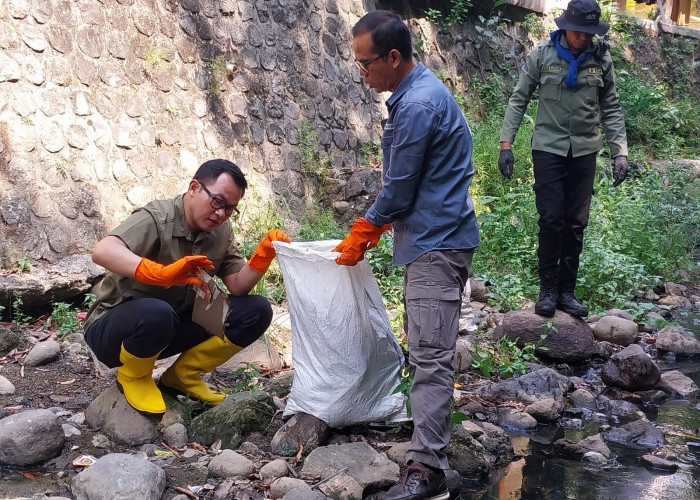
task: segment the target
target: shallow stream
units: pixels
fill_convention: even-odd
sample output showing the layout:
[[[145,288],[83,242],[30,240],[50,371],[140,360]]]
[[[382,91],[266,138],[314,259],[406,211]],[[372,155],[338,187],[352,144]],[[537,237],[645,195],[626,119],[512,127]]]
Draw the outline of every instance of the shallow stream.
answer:
[[[460,500],[515,500],[522,499],[555,500],[563,499],[588,500],[700,500],[700,399],[669,399],[658,407],[644,408],[648,419],[668,429],[664,451],[675,454],[680,468],[674,473],[647,470],[637,459],[651,450],[637,450],[607,442],[615,458],[604,466],[564,458],[554,453],[552,443],[561,438],[567,438],[574,442],[597,433],[599,424],[591,421],[585,422],[582,430],[552,426],[539,426],[535,432],[524,435],[512,435],[514,449],[525,457],[509,464],[506,468],[492,473],[488,486],[477,490],[464,484]],[[700,386],[700,360],[679,360],[659,358],[655,361],[662,371],[679,370]],[[674,319],[700,337],[700,313],[679,313]]]

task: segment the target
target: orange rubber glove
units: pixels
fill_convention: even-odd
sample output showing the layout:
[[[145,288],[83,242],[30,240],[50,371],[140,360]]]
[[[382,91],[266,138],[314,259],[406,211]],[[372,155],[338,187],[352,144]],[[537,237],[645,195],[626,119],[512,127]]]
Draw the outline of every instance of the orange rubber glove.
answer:
[[[341,255],[336,259],[336,263],[342,265],[353,266],[363,259],[365,251],[373,247],[377,244],[382,233],[391,228],[391,224],[386,224],[380,227],[372,224],[362,217],[360,217],[352,224],[350,234],[332,251],[341,252]]]
[[[269,267],[276,254],[272,241],[281,241],[289,243],[290,239],[283,231],[275,229],[268,231],[265,237],[260,243],[252,256],[248,262],[249,267],[259,273],[264,274]]]
[[[200,287],[204,284],[201,279],[197,277],[197,273],[200,268],[210,269],[214,269],[214,265],[206,256],[200,255],[186,256],[168,265],[165,265],[143,258],[141,260],[135,271],[134,279],[139,282],[144,284],[155,285],[166,287],[177,285],[184,285],[191,284]]]

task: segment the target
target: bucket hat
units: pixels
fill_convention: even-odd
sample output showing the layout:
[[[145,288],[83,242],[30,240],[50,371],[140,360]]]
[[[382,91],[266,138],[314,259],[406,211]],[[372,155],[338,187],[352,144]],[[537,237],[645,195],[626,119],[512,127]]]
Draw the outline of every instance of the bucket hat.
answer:
[[[595,0],[571,0],[563,14],[554,20],[557,26],[562,29],[581,32],[603,36],[609,29],[609,24],[600,20],[601,9]]]

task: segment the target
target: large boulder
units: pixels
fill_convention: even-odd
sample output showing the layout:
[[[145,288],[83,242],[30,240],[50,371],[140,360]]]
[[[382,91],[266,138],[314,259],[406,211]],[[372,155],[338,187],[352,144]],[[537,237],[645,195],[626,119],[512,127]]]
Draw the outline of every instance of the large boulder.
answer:
[[[483,445],[476,440],[467,429],[462,426],[455,426],[452,431],[451,438],[445,450],[449,460],[450,468],[459,472],[462,476],[477,480],[486,476],[489,472],[491,467],[486,457],[486,450]]]
[[[29,465],[39,463],[55,457],[60,454],[65,442],[64,431],[55,414],[48,410],[39,409],[16,414],[0,420],[0,464],[23,467]]]
[[[105,455],[100,458],[92,465],[74,477],[71,482],[72,492],[76,500],[161,500],[166,484],[166,474],[161,468],[138,455],[119,453]]]
[[[372,448],[369,444],[362,442],[357,442],[338,445],[320,447],[311,452],[305,460],[301,473],[305,475],[326,478],[347,467],[346,474],[355,479],[363,489],[369,488],[375,490],[384,489],[394,484],[399,478],[399,466]]]
[[[190,438],[208,446],[221,438],[222,448],[236,449],[247,435],[255,431],[264,431],[271,421],[276,409],[271,396],[263,392],[244,392],[231,395],[213,408],[196,417],[192,422],[188,431]]]
[[[638,344],[632,344],[610,358],[604,365],[602,369],[601,375],[603,382],[610,386],[618,387],[630,391],[647,390],[652,388],[660,381],[660,370],[653,361]]]
[[[537,349],[537,355],[554,360],[572,363],[578,363],[588,360],[594,352],[594,339],[593,332],[588,324],[579,318],[574,317],[557,310],[553,318],[544,318],[536,314],[533,307],[526,309],[509,311],[505,316],[502,323],[494,332],[494,336],[499,337],[504,336],[512,340],[516,340],[521,348],[527,342],[537,344],[544,349]],[[540,339],[543,334],[547,334],[544,340]]]
[[[613,315],[609,315],[601,318],[596,324],[593,330],[596,340],[601,341],[606,341],[618,345],[627,346],[636,341],[638,334],[638,328],[637,324],[630,320]]]
[[[475,391],[479,396],[494,402],[518,401],[528,405],[544,399],[550,399],[561,400],[566,393],[571,389],[572,383],[567,377],[549,368],[541,368],[527,374],[502,381],[490,383],[480,387]]]
[[[94,428],[100,429],[102,433],[116,442],[128,445],[138,445],[152,442],[158,435],[156,418],[147,417],[135,410],[126,400],[115,384],[104,391],[93,401],[85,412],[86,422]]]
[[[692,333],[679,326],[666,326],[657,333],[655,345],[658,350],[667,351],[682,355],[692,356],[700,354],[700,340]]]

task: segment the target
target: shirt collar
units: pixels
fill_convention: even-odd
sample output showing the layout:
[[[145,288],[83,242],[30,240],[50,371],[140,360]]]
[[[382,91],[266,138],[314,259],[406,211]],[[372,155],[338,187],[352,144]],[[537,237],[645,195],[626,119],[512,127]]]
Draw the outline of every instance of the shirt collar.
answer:
[[[386,104],[388,108],[391,108],[410,87],[414,81],[423,74],[427,70],[422,63],[417,63],[416,65],[409,73],[399,84],[391,96],[387,99]]]
[[[185,194],[181,194],[173,199],[174,210],[173,233],[173,237],[185,237],[194,240],[194,238],[188,227],[185,219],[183,199]]]

